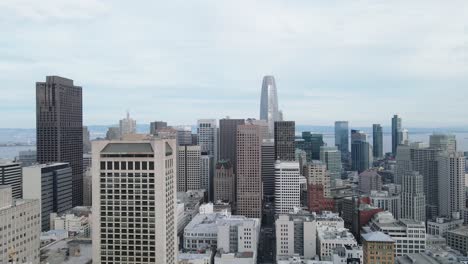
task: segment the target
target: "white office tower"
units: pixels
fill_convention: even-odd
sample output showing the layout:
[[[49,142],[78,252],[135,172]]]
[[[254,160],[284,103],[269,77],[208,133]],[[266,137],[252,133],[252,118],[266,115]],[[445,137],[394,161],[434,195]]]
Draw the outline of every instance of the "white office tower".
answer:
[[[29,200],[13,199],[12,194],[12,189],[10,186],[0,185],[0,263],[27,263],[36,264],[40,263],[40,235],[41,229],[40,208],[40,204],[38,200]]]
[[[281,161],[277,160],[275,164],[275,212],[278,214],[283,214],[287,213],[292,209],[296,207],[300,207],[301,183],[305,183],[305,178],[300,175],[299,164],[298,162]]]
[[[274,134],[274,122],[282,120],[282,113],[280,117],[278,106],[278,102],[277,91],[275,80],[273,76],[265,76],[263,79],[261,95],[260,112],[260,120],[264,120],[267,121],[268,125],[269,138],[273,138]]]
[[[457,150],[457,144],[455,135],[447,134],[441,134],[435,133],[432,135],[430,135],[430,142],[429,144],[430,148],[448,152],[456,152]]]
[[[398,132],[399,141],[399,145],[408,145],[409,143],[409,131],[406,129],[404,129]]]
[[[381,208],[385,211],[387,211],[391,212],[396,219],[400,219],[401,209],[401,199],[400,194],[392,194],[387,191],[380,191],[372,190],[369,197],[372,205]]]
[[[130,115],[128,111],[127,114],[126,118],[120,120],[119,123],[120,135],[121,137],[126,135],[135,134],[136,134],[136,120],[130,118]]]
[[[147,140],[123,141],[93,141],[93,148],[93,226],[98,227],[93,230],[92,238],[93,246],[93,263],[142,263],[175,264],[177,259],[176,186],[176,140],[172,138],[165,139],[157,138],[152,138]]]
[[[199,190],[201,187],[200,170],[201,160],[200,158],[201,154],[201,150],[200,146],[196,145],[186,146],[188,145],[178,146],[177,174],[177,192],[186,192],[190,190]]]
[[[426,248],[426,230],[424,221],[416,221],[409,219],[404,219],[396,220],[390,212],[379,212],[373,216],[367,227],[362,228],[366,233],[380,231],[390,236],[396,241],[395,246],[395,255],[400,256],[411,253],[415,253],[424,252]]]
[[[444,152],[438,156],[437,161],[439,174],[439,215],[442,216],[451,217],[453,213],[461,213],[465,207],[465,158],[461,152],[450,153]]]
[[[403,173],[402,180],[402,188],[401,199],[402,207],[401,218],[408,219],[412,219],[416,221],[426,221],[426,197],[424,193],[423,182],[423,176],[418,172],[414,172]]]
[[[217,124],[216,119],[200,119],[197,123],[198,144],[201,148],[202,155],[212,155],[217,162],[217,148],[218,150],[217,142],[218,144],[217,136],[218,132],[217,131]]]

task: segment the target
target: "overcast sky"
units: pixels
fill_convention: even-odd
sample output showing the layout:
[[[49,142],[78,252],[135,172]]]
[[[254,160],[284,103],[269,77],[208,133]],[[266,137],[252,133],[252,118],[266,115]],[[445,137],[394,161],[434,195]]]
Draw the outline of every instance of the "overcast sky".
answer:
[[[242,0],[231,1],[213,0],[130,1],[102,0],[0,0],[0,112],[2,116],[0,127],[35,127],[35,81],[44,81],[46,75],[58,75],[75,80],[75,84],[83,87],[84,103],[84,123],[88,125],[116,123],[127,111],[140,123],[163,119],[171,124],[194,124],[198,118],[245,117],[258,117],[262,75],[275,75],[278,88],[279,104],[287,120],[294,120],[299,124],[332,125],[335,120],[349,120],[354,126],[370,126],[373,122],[389,126],[392,114],[398,113],[404,118],[404,127],[423,127],[468,126],[468,0],[438,1],[410,1],[366,0],[360,1],[306,0],[264,1]]]

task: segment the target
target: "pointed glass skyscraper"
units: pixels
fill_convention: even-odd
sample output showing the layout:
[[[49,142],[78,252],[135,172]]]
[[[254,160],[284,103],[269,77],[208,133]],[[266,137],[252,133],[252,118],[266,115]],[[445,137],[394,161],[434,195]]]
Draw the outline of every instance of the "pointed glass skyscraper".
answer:
[[[274,130],[274,121],[280,121],[280,116],[278,106],[277,90],[275,80],[273,76],[265,76],[263,79],[261,96],[260,115],[260,119],[267,121],[270,138],[273,138]]]

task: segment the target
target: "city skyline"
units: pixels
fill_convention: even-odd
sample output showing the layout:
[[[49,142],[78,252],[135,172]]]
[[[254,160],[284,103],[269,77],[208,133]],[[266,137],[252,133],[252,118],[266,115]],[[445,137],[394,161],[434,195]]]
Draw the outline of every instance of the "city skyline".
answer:
[[[212,6],[210,2],[190,3],[176,1],[169,3],[149,3],[137,6],[116,2],[112,4],[97,0],[60,2],[43,1],[26,5],[19,1],[7,1],[0,4],[1,25],[7,37],[0,47],[3,90],[0,110],[9,112],[12,117],[2,123],[2,127],[28,128],[34,125],[33,83],[47,75],[57,75],[73,79],[83,87],[84,125],[105,124],[120,117],[129,108],[137,121],[148,122],[157,119],[170,120],[178,124],[194,123],[197,118],[258,117],[261,80],[264,75],[273,75],[276,79],[280,109],[285,109],[284,120],[295,120],[298,124],[325,125],[337,120],[348,120],[354,125],[388,124],[388,120],[396,111],[405,118],[407,127],[431,127],[436,119],[438,127],[467,126],[462,98],[468,97],[467,56],[468,25],[463,12],[468,4],[459,0],[448,6],[435,1],[389,3],[366,1],[355,3],[340,3],[338,9],[335,2],[310,3],[299,0],[288,4],[279,1],[250,3],[243,1]],[[173,105],[180,106],[177,112],[163,111]],[[104,106],[100,98],[109,98]],[[42,43],[39,39],[56,39]]]

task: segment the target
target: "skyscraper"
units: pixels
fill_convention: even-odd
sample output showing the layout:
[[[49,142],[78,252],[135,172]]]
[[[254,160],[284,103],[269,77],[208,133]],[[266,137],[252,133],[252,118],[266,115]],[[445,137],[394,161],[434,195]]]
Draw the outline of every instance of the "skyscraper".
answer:
[[[304,141],[303,144],[303,150],[306,151],[307,155],[307,159],[308,161],[315,160],[320,160],[320,148],[325,145],[324,141],[323,140],[323,134],[316,133],[312,133],[308,131],[304,131],[303,133],[302,131],[302,137]]]
[[[263,185],[263,194],[266,196],[274,196],[275,188],[275,145],[273,139],[264,139],[262,143],[262,156],[261,170]]]
[[[396,156],[397,152],[397,148],[401,141],[401,140],[399,137],[400,134],[402,129],[402,120],[398,115],[394,115],[392,119],[392,152],[393,156]]]
[[[335,181],[339,179],[341,179],[342,165],[341,160],[341,154],[336,147],[332,147],[322,146],[320,149],[320,159],[327,167],[328,172],[329,170],[331,181],[332,187],[336,186],[335,185]]]
[[[152,139],[148,140],[126,141],[93,141],[93,162],[92,166],[93,174],[93,224],[97,227],[92,233],[93,255],[93,262],[104,264],[117,263],[142,263],[173,264],[177,263],[177,255],[178,249],[176,211],[177,206],[176,191],[176,139]]]
[[[128,111],[127,114],[126,118],[122,119],[119,121],[120,135],[122,137],[126,135],[135,134],[136,134],[136,120],[130,118],[130,115]]]
[[[215,160],[217,160],[217,148],[218,150],[217,143],[218,143],[217,136],[218,132],[217,131],[217,125],[215,119],[200,119],[197,123],[198,144],[201,148],[201,152],[206,155],[210,155],[214,157]]]
[[[301,183],[305,183],[305,179],[300,175],[299,164],[298,162],[290,161],[283,161],[277,160],[275,164],[275,210],[276,214],[287,214],[291,210],[296,207],[300,207],[301,195]]]
[[[261,170],[262,158],[262,126],[247,123],[246,124],[238,126],[237,137],[237,214],[252,218],[261,218],[262,214],[262,174]]]
[[[201,153],[200,146],[194,145],[190,146],[185,145],[185,146],[178,146],[177,175],[177,192],[186,192],[190,190],[197,190],[201,189],[201,173],[200,169],[201,163]]]
[[[153,121],[155,122],[150,122],[150,134],[156,134],[156,131],[159,129],[168,127],[167,126],[167,122],[161,121]]]
[[[12,197],[15,199],[20,199],[23,197],[22,184],[22,169],[20,163],[12,162],[2,162],[0,159],[0,185],[7,185],[11,186],[12,190]]]
[[[217,163],[216,170],[214,180],[214,201],[219,201],[217,200],[226,201],[230,203],[233,204],[235,203],[235,177],[233,167],[231,162],[227,160],[222,160]]]
[[[244,119],[231,119],[228,118],[219,120],[220,130],[220,141],[219,139],[220,145],[219,147],[220,151],[219,156],[219,160],[229,160],[235,171],[237,163],[236,161],[237,149],[237,126],[245,123]]]
[[[401,218],[406,219],[412,219],[416,221],[425,222],[426,220],[426,196],[424,195],[423,180],[423,176],[419,172],[413,171],[409,171],[402,175],[402,188],[401,199],[402,209]]]
[[[274,123],[274,131],[275,153],[275,159],[285,161],[295,161],[295,121],[278,121]]]
[[[330,184],[330,174],[327,170],[326,164],[320,161],[313,160],[305,165],[303,171],[304,171],[304,175],[307,181],[307,205],[309,210],[313,212],[329,211],[333,210],[334,206],[334,201],[331,197]]]
[[[341,153],[342,160],[343,160],[347,159],[349,150],[349,128],[348,121],[336,121],[335,124],[335,145]]]
[[[373,124],[373,156],[375,159],[382,158],[383,156],[383,135],[382,126],[379,124]]]
[[[453,212],[461,214],[465,207],[465,158],[461,152],[443,152],[437,157],[438,167],[438,173],[439,179],[438,183],[439,190],[438,194],[439,208],[439,215],[441,216],[452,217]]]
[[[46,82],[36,82],[36,115],[37,155],[38,163],[42,164],[54,162],[62,162],[69,163],[72,168],[73,178],[73,206],[82,205],[83,193],[83,141],[82,88],[73,84],[73,80],[55,76],[46,76]]]
[[[87,126],[84,126],[83,129],[83,153],[90,153],[91,151],[91,144],[90,133]]]
[[[367,137],[365,133],[361,131],[353,130],[351,132],[351,137],[352,141],[351,146],[352,170],[356,170],[360,173],[368,169],[371,165],[373,161],[372,156],[372,149],[371,145],[367,141]]]
[[[430,135],[430,148],[436,149],[441,151],[452,152],[456,152],[457,150],[457,144],[455,135],[434,133],[433,135]]]
[[[265,76],[263,79],[261,96],[260,111],[260,120],[264,120],[268,122],[268,127],[269,137],[273,139],[274,133],[274,122],[280,121],[280,116],[278,107],[278,103],[277,90],[275,80],[273,76]]]

